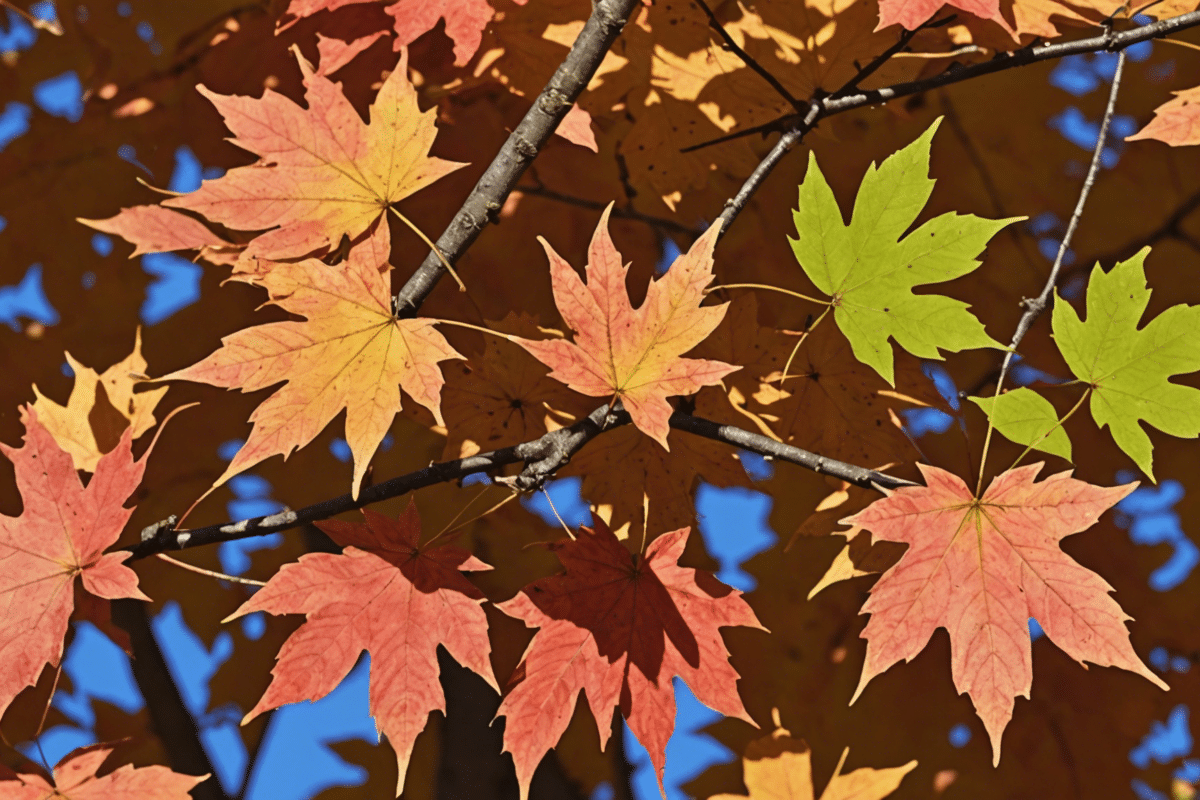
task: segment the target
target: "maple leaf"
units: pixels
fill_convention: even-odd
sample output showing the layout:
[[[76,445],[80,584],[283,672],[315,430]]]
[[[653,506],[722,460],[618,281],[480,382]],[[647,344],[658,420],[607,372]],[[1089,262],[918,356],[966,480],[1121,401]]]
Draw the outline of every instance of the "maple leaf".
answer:
[[[444,424],[439,407],[443,378],[437,363],[461,357],[427,318],[397,319],[392,313],[387,260],[391,245],[387,226],[382,222],[368,240],[352,249],[346,261],[335,269],[314,258],[292,263],[276,263],[262,272],[234,277],[266,288],[274,304],[306,320],[275,322],[235,332],[222,340],[222,348],[196,364],[169,374],[158,380],[189,380],[251,392],[285,381],[286,385],[265,400],[249,417],[255,427],[214,488],[238,473],[276,454],[287,455],[310,442],[342,409],[346,409],[346,438],[354,457],[353,489],[356,497],[369,462],[401,406],[400,387],[432,413],[438,424]]]
[[[499,690],[492,672],[483,594],[460,573],[492,568],[465,551],[454,546],[420,547],[420,518],[412,501],[396,520],[364,508],[365,523],[330,521],[314,523],[345,549],[340,555],[318,553],[302,556],[298,563],[285,565],[268,583],[225,621],[261,610],[275,615],[305,613],[306,620],[281,647],[270,686],[242,723],[279,705],[323,698],[351,671],[363,649],[371,653],[370,712],[395,751],[399,770],[397,794],[402,791],[413,744],[433,710],[445,712],[445,700],[438,677],[437,650],[439,643],[459,662]]]
[[[960,478],[940,468],[919,464],[927,486],[899,488],[841,523],[868,529],[876,539],[908,544],[908,551],[877,581],[861,611],[872,615],[861,635],[868,643],[861,681],[851,703],[860,695],[870,680],[902,659],[913,660],[939,626],[950,634],[953,679],[959,691],[968,693],[991,739],[995,765],[999,763],[1001,736],[1012,715],[1015,696],[1029,697],[1032,675],[1029,618],[1036,619],[1047,636],[1073,659],[1133,671],[1163,689],[1169,688],[1142,663],[1131,646],[1125,623],[1129,618],[1108,594],[1113,589],[1098,575],[1077,563],[1058,547],[1061,539],[1091,527],[1103,512],[1134,490],[1138,484],[1102,488],[1071,478],[1069,471],[1055,474],[1038,483],[1034,481],[1042,463],[1015,468],[996,476],[978,501]]]
[[[349,41],[328,37],[317,32],[317,42],[319,58],[316,75],[321,76],[328,76],[341,69],[386,33],[381,30]]]
[[[100,374],[65,353],[66,360],[74,375],[74,385],[66,406],[62,406],[41,394],[36,385],[32,387],[36,398],[32,406],[39,420],[60,446],[70,454],[77,469],[94,472],[101,456],[115,446],[123,430],[131,426],[133,439],[138,438],[156,424],[154,409],[167,391],[166,387],[138,393],[132,391],[139,380],[132,375],[144,373],[147,363],[141,353],[140,326],[135,335],[135,343],[132,353]]]
[[[255,238],[247,248],[246,257],[278,259],[299,257],[336,246],[344,235],[355,240],[393,204],[465,165],[427,156],[436,136],[435,109],[420,113],[415,90],[407,76],[407,54],[405,50],[370,107],[370,124],[364,123],[340,89],[340,85],[317,73],[304,58],[297,56],[305,80],[307,109],[268,88],[261,99],[219,95],[200,85],[197,89],[214,104],[234,135],[230,142],[263,158],[257,164],[234,168],[215,180],[206,180],[196,192],[165,200],[163,205],[190,210],[238,230],[271,229]]]
[[[943,6],[948,5],[974,15],[982,19],[995,21],[1007,30],[1008,26],[1001,13],[999,0],[880,0],[879,22],[876,31],[897,23],[909,31],[916,30],[924,23],[933,17]]]
[[[893,355],[888,338],[917,357],[941,360],[940,348],[955,352],[971,348],[1003,347],[985,332],[982,324],[969,312],[966,304],[943,296],[912,293],[915,286],[952,280],[974,271],[980,265],[976,259],[994,234],[1018,218],[990,220],[950,212],[931,219],[898,242],[898,238],[910,227],[932,192],[934,181],[928,177],[931,140],[940,123],[940,118],[916,141],[866,171],[857,196],[851,224],[846,226],[832,191],[811,151],[807,175],[799,188],[799,210],[793,213],[799,239],[791,240],[796,259],[817,288],[831,296],[835,321],[851,344],[855,356],[894,385]]]
[[[810,748],[804,740],[793,738],[786,729],[778,728],[769,735],[752,741],[747,745],[743,758],[744,781],[749,795],[722,794],[713,796],[709,800],[813,800],[814,794]],[[917,766],[917,761],[913,760],[900,767],[882,769],[862,768],[843,775],[841,770],[849,751],[846,747],[830,780],[817,800],[880,800],[896,790],[905,776]]]
[[[231,244],[214,233],[198,221],[187,215],[158,205],[126,207],[113,217],[99,220],[76,218],[78,222],[97,230],[119,236],[136,246],[129,258],[143,254],[227,246]]]
[[[599,151],[592,125],[592,116],[575,102],[555,130],[556,134],[573,143],[586,148],[595,153]]]
[[[5,620],[0,630],[0,717],[20,691],[35,683],[44,665],[59,663],[73,605],[73,582],[78,575],[86,592],[107,599],[126,598],[151,599],[138,590],[136,573],[122,563],[132,554],[103,552],[116,541],[133,511],[121,505],[141,482],[146,459],[135,462],[132,456],[132,431],[127,429],[114,450],[100,458],[85,489],[69,454],[60,447],[32,409],[24,406],[20,415],[26,431],[21,449],[0,444],[0,450],[13,464],[24,511],[20,517],[0,516],[0,619]]]
[[[1071,460],[1071,443],[1059,420],[1059,416],[1051,403],[1040,395],[1024,386],[995,397],[974,397],[968,398],[983,410],[996,430],[1011,441]]]
[[[1173,93],[1175,98],[1155,109],[1155,118],[1141,130],[1130,136],[1126,137],[1126,141],[1146,139],[1156,139],[1172,146],[1183,146],[1200,144],[1200,86]]]
[[[394,49],[399,50],[434,28],[441,19],[445,21],[444,32],[454,42],[455,66],[464,66],[478,50],[484,30],[495,15],[487,0],[397,0],[383,10],[394,18]],[[279,28],[284,30],[298,20],[324,10],[332,11],[345,6],[382,2],[380,0],[292,0],[286,13],[291,19]],[[513,0],[517,5],[524,5],[527,0]]]
[[[95,773],[119,743],[102,743],[75,749],[63,757],[53,769],[53,783],[41,775],[17,773],[0,764],[0,793],[8,800],[52,800],[57,797],[73,800],[189,800],[192,788],[208,779],[210,775],[194,776],[179,774],[164,766],[155,765],[139,768],[126,764],[99,778]]]
[[[1090,412],[1099,427],[1108,426],[1115,442],[1152,479],[1153,446],[1139,419],[1176,437],[1194,438],[1200,434],[1200,390],[1171,383],[1170,376],[1200,370],[1200,306],[1175,305],[1138,329],[1138,324],[1148,304],[1151,292],[1146,286],[1144,263],[1148,246],[1127,261],[1118,262],[1108,274],[1098,268],[1092,271],[1087,291],[1087,319],[1083,322],[1069,303],[1056,296],[1052,319],[1053,336],[1070,370],[1090,388]]]
[[[700,701],[723,714],[752,723],[736,691],[737,677],[717,628],[733,625],[764,629],[739,593],[716,580],[712,574],[678,566],[691,528],[683,528],[657,537],[642,556],[633,556],[597,517],[592,529],[582,528],[577,538],[550,544],[565,569],[565,574],[539,580],[496,608],[538,630],[509,682],[511,688],[497,712],[506,718],[504,749],[513,754],[522,800],[526,799],[532,775],[545,753],[557,743],[572,716],[580,690],[585,692],[604,749],[611,731],[612,710],[618,706],[631,730],[648,751],[662,790],[666,745],[675,724],[674,676],[682,678]]]
[[[443,459],[465,458],[480,452],[535,439],[591,411],[590,402],[546,375],[546,367],[521,351],[494,337],[484,337],[482,351],[472,352],[468,359],[447,368],[447,382],[443,390],[442,410],[446,420],[447,439],[443,453]],[[488,321],[489,329],[516,334],[536,334],[540,328],[529,315],[510,312],[502,321]]]
[[[550,376],[587,395],[621,400],[636,426],[668,449],[667,437],[672,409],[667,396],[692,394],[705,385],[713,385],[740,367],[712,360],[681,358],[716,328],[724,316],[727,305],[701,307],[705,288],[712,280],[712,253],[721,223],[717,222],[675,261],[664,276],[650,283],[643,305],[633,309],[625,282],[628,269],[607,233],[611,202],[603,213],[590,243],[586,285],[567,261],[560,257],[546,241],[539,237],[549,259],[555,302],[565,322],[576,334],[574,341],[510,338],[552,369]]]

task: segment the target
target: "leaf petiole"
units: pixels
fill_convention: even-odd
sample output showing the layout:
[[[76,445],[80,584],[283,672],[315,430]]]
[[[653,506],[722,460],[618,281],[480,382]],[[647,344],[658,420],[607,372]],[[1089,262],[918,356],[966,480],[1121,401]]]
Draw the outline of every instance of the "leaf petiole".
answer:
[[[1039,438],[1027,446],[1009,468],[1008,471],[1014,469],[1024,458],[1028,454],[1057,430],[1062,427],[1065,423],[1082,405],[1091,392],[1090,385],[1084,392],[1072,408],[1067,411],[1064,415]]]
[[[437,245],[428,238],[417,226],[401,213],[393,205],[388,208],[419,237],[432,251],[458,285],[461,292],[467,291],[465,285]]]
[[[796,292],[779,287],[764,284],[752,283],[734,283],[732,284],[720,284],[708,288],[703,291],[705,295],[721,290],[738,288],[757,289],[772,291],[828,307],[832,305],[832,301],[815,298]]]
[[[799,338],[787,360],[778,383],[779,387],[782,389],[783,383],[787,376],[788,372],[799,349],[810,334],[828,314],[831,306],[828,306],[817,318],[811,325],[807,326]]]

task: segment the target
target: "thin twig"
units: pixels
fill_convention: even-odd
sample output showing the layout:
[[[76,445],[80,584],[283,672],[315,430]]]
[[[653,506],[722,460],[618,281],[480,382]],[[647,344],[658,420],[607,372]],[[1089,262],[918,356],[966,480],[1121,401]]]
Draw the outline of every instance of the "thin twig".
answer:
[[[285,531],[427,487],[479,473],[492,472],[504,466],[524,462],[521,474],[495,479],[524,493],[538,490],[565,465],[591,438],[631,422],[628,412],[605,404],[572,425],[548,433],[537,439],[495,451],[431,465],[420,470],[363,488],[357,499],[348,494],[324,500],[301,509],[182,531],[171,530],[167,525],[148,526],[140,543],[122,549],[132,553],[131,561],[162,553]],[[911,484],[904,479],[825,457],[740,428],[677,412],[670,419],[671,427],[836,477],[863,488],[892,488]]]
[[[944,27],[956,19],[958,15],[952,15],[936,20],[928,20],[911,31],[905,30],[894,44],[877,56],[865,66],[860,68],[854,77],[830,97],[839,97],[858,89],[862,82],[873,74],[888,61],[906,47],[917,34],[923,30]]]
[[[798,99],[768,70],[759,63],[740,46],[736,42],[706,3],[702,0],[694,0],[708,18],[709,24],[723,40],[728,48],[743,61],[745,65],[761,77],[783,98],[798,112],[802,113],[806,111],[808,104]]]
[[[644,214],[632,209],[614,206],[610,213],[611,217],[638,221],[652,227],[671,232],[684,237],[691,243],[704,231],[688,227],[675,220]],[[520,185],[512,191],[525,195],[543,198],[596,211],[603,211],[609,204],[605,202],[590,200],[561,193],[543,186],[528,186]]]
[[[1110,123],[1114,113],[1126,56],[1125,51],[1121,51],[1118,58],[1091,163],[1052,267],[1040,294],[1036,298],[1024,300],[1025,310],[1018,322],[996,381],[995,398],[1001,394],[1005,378],[1019,345],[1036,319],[1047,307],[1057,284],[1060,271],[1071,241],[1080,221],[1086,203],[1100,169]],[[976,490],[976,496],[981,492],[989,445],[994,428],[990,415],[984,441]]]
[[[956,65],[936,76],[897,84],[876,90],[859,91],[844,95],[838,93],[813,102],[819,109],[819,117],[823,118],[867,106],[874,105],[1006,70],[1073,55],[1101,52],[1117,52],[1139,43],[1161,38],[1200,25],[1200,10],[1118,32],[1108,32],[1099,36],[1051,45],[1034,45],[1009,53],[999,53],[989,61],[971,65]],[[812,110],[802,114],[789,114],[772,121],[681,149],[684,153],[751,135],[793,130],[813,124],[807,122]]]
[[[394,298],[394,308],[399,316],[413,316],[447,270],[438,251],[450,266],[456,263],[499,211],[522,175],[551,136],[594,74],[613,42],[628,20],[639,0],[595,0],[591,14],[567,55],[520,123],[513,131],[436,243],[436,252],[431,250],[413,276],[407,281]]]

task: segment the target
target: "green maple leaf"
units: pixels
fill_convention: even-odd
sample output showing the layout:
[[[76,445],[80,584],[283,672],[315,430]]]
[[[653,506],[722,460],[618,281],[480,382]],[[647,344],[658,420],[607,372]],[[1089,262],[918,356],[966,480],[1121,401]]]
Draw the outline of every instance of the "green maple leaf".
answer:
[[[970,348],[1004,347],[986,333],[982,324],[962,302],[934,294],[913,294],[914,286],[953,280],[978,268],[977,258],[993,235],[1016,219],[988,220],[970,215],[944,214],[930,220],[900,240],[928,201],[935,183],[928,175],[931,141],[940,119],[913,143],[867,170],[859,189],[850,226],[845,225],[838,204],[812,153],[804,182],[799,186],[799,210],[793,213],[799,238],[791,240],[796,259],[817,288],[831,297],[837,325],[850,342],[855,358],[873,368],[894,386],[894,363],[889,338],[919,358],[942,359],[939,348],[955,352]]]
[[[995,397],[973,397],[969,398],[987,414],[992,424],[999,433],[1014,442],[1023,445],[1071,460],[1071,446],[1068,436],[1059,423],[1059,415],[1049,401],[1030,389],[1022,387]]]
[[[1090,410],[1098,426],[1108,426],[1116,444],[1153,480],[1151,442],[1139,420],[1173,436],[1193,438],[1200,434],[1200,390],[1171,383],[1169,377],[1200,370],[1200,307],[1179,304],[1168,309],[1138,330],[1138,324],[1146,309],[1151,293],[1146,284],[1144,263],[1149,247],[1105,273],[1099,268],[1092,270],[1086,297],[1087,318],[1084,322],[1067,302],[1057,297],[1052,316],[1053,335],[1063,356],[1074,375],[1091,388]]]

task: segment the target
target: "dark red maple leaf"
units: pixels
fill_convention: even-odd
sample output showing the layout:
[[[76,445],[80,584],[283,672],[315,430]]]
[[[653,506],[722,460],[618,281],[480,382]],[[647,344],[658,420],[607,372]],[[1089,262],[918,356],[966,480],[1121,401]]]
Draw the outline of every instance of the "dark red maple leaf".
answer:
[[[678,566],[691,528],[684,528],[661,535],[650,544],[644,556],[633,556],[598,517],[590,530],[583,527],[577,538],[550,544],[567,573],[539,580],[497,608],[538,630],[510,682],[511,689],[497,713],[506,717],[505,750],[513,754],[522,798],[527,798],[531,777],[545,753],[559,741],[572,715],[580,689],[585,691],[603,746],[607,744],[613,707],[619,707],[631,730],[648,751],[662,789],[666,744],[674,728],[675,707],[673,677],[680,676],[701,701],[721,713],[752,723],[735,688],[740,675],[731,666],[718,628],[730,626],[763,628],[739,591],[726,587],[709,573]]]

